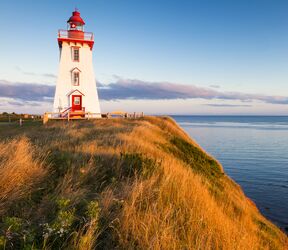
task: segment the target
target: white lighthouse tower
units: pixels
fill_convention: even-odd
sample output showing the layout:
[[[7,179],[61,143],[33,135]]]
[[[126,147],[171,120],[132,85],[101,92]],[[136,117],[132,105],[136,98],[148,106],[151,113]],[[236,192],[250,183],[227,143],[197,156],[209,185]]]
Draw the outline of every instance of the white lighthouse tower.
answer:
[[[58,35],[58,41],[60,52],[60,61],[59,70],[53,106],[54,112],[58,112],[60,116],[64,117],[69,113],[75,116],[83,117],[89,113],[90,117],[101,117],[99,101],[97,91],[96,84],[92,62],[92,51],[94,43],[93,33],[88,32],[84,32],[85,21],[81,18],[79,10],[75,10],[67,22],[67,30],[59,30]]]

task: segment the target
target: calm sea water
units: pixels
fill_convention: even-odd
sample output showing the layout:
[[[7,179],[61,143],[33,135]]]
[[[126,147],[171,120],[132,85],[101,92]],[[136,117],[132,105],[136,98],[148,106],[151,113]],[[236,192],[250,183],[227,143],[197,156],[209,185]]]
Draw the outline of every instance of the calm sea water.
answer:
[[[288,117],[240,116],[173,116],[179,125],[207,151],[221,162],[227,174],[234,179],[237,183],[241,185],[246,195],[252,199],[263,214],[280,227],[288,232]]]

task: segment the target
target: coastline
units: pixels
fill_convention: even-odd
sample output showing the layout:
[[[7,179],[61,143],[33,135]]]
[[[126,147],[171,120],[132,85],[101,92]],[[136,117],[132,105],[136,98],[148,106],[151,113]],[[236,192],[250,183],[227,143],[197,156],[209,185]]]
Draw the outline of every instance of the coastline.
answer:
[[[249,197],[255,202],[263,214],[280,227],[287,235],[288,229],[288,222],[285,210],[287,202],[287,192],[286,177],[288,173],[284,166],[286,166],[288,161],[284,155],[286,146],[285,138],[287,137],[288,125],[288,116],[282,116],[272,116],[181,116],[174,116],[179,125],[192,137],[196,138],[199,143],[222,163],[228,175],[241,185],[245,193]]]
[[[23,245],[22,229],[32,234],[33,230],[43,233],[48,228],[52,230],[47,236],[46,243],[49,247],[78,246],[88,239],[91,246],[105,247],[142,248],[157,248],[170,249],[172,245],[176,247],[226,249],[257,249],[261,247],[283,249],[288,238],[274,225],[260,214],[258,210],[246,197],[239,186],[226,175],[216,159],[205,153],[198,144],[194,141],[169,117],[146,117],[133,120],[125,119],[110,119],[90,121],[58,122],[49,122],[45,125],[25,125],[21,128],[15,126],[5,131],[0,129],[1,159],[8,159],[7,163],[14,166],[14,172],[4,172],[6,180],[12,179],[14,174],[22,178],[18,186],[6,184],[8,194],[2,202],[2,217],[6,218],[3,226],[17,219],[19,225],[13,241]],[[34,235],[34,244],[41,244],[41,236]],[[62,237],[54,230],[60,230],[59,225],[64,229]],[[62,215],[66,216],[64,225]],[[73,239],[68,237],[73,232]],[[18,190],[26,190],[24,193]]]

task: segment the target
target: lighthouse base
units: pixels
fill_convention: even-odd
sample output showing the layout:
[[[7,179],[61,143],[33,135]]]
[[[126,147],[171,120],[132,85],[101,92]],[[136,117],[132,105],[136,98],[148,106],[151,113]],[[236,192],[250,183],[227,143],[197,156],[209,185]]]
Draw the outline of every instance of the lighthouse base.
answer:
[[[97,119],[102,118],[102,114],[100,113],[95,113],[74,111],[70,111],[64,114],[60,112],[46,112],[43,116],[43,121],[44,125],[48,120],[76,120],[74,119],[84,120]]]
[[[50,120],[69,120],[67,121],[74,120],[88,120],[106,118],[106,119],[111,118],[119,118],[134,119],[144,117],[144,113],[143,112],[139,113],[133,112],[135,113],[131,113],[121,112],[121,115],[119,112],[101,113],[94,113],[86,112],[82,113],[69,111],[64,117],[63,114],[58,112],[48,112],[44,113],[43,118],[43,124],[47,123]]]

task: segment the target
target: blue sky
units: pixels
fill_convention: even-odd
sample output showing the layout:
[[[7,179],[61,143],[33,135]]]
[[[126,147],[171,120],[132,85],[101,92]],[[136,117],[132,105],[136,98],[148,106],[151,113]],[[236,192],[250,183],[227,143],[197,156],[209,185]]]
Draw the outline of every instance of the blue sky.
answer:
[[[1,54],[0,67],[0,111],[30,112],[39,113],[51,110],[51,97],[57,76],[59,55],[57,40],[57,29],[66,27],[66,22],[76,5],[86,23],[86,30],[95,34],[94,57],[93,62],[97,80],[102,87],[107,85],[111,91],[107,93],[99,88],[101,107],[104,112],[113,110],[142,111],[147,113],[170,114],[283,114],[288,114],[288,1],[273,0],[209,1],[185,1],[151,0],[139,1],[131,0],[63,1],[49,0],[43,1],[27,0],[1,1],[1,16],[4,21],[1,26],[0,50]],[[43,85],[44,91],[48,98],[33,98],[41,92],[38,84]],[[21,97],[21,90],[29,86],[33,89],[25,98]],[[125,92],[130,94],[125,97]]]

